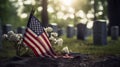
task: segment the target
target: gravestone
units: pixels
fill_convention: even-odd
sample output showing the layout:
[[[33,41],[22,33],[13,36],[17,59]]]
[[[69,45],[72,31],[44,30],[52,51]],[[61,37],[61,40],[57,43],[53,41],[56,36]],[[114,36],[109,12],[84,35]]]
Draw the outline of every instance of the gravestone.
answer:
[[[119,36],[119,27],[117,26],[112,26],[111,29],[111,39],[114,40],[118,40]]]
[[[7,34],[9,30],[10,32],[12,29],[12,25],[10,24],[5,24],[4,26],[3,24],[2,31],[3,29],[3,34]]]
[[[65,32],[63,28],[59,28],[58,31],[58,36],[61,36],[65,34]]]
[[[93,43],[96,45],[106,45],[107,43],[107,30],[106,21],[104,20],[96,20],[98,21],[94,21],[93,28]]]
[[[2,49],[2,30],[1,25],[2,25],[0,20],[0,49]]]
[[[86,31],[87,27],[86,29],[86,24],[79,23],[78,25],[77,23],[77,39],[84,40],[86,39]]]
[[[51,23],[50,26],[51,27],[53,28],[53,32],[59,33],[58,32],[58,27],[56,23]]]
[[[72,38],[74,35],[75,30],[74,29],[73,25],[68,25],[67,28],[67,33],[66,33],[68,38]]]
[[[26,30],[25,26],[22,26],[17,28],[17,33],[24,34],[25,32],[25,28]]]

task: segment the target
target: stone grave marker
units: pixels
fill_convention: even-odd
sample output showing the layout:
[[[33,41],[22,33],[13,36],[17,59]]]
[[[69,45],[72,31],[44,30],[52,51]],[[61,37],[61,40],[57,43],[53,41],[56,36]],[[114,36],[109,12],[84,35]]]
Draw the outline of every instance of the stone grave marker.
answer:
[[[96,45],[106,45],[107,43],[107,30],[106,21],[104,20],[96,20],[98,21],[94,21],[93,28],[93,43]]]
[[[58,31],[58,36],[61,36],[65,34],[65,32],[64,28],[59,28]]]
[[[72,38],[74,35],[74,30],[75,32],[73,25],[69,24],[67,27],[66,34],[68,38]]]
[[[24,34],[25,32],[25,28],[26,30],[25,26],[22,26],[17,28],[17,33],[19,33]]]
[[[86,29],[86,24],[79,23],[77,26],[77,39],[84,40],[86,39],[86,33],[87,35],[86,31],[87,27]]]
[[[114,40],[118,40],[119,36],[119,26],[112,26],[111,29],[111,39]]]
[[[58,27],[56,23],[52,23],[49,25],[53,28],[53,32],[59,33],[58,32]]]
[[[3,34],[7,34],[9,32],[7,31],[12,31],[12,25],[10,24],[5,24],[4,26],[3,24],[2,31],[3,29]]]

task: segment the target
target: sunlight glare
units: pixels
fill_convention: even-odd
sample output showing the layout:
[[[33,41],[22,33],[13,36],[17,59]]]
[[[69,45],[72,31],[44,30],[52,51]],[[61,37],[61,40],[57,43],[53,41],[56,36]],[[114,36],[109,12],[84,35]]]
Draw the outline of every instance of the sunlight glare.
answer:
[[[71,13],[69,17],[72,19],[74,19],[74,15],[72,14]]]
[[[70,7],[68,10],[70,13],[74,13],[75,12],[73,8]]]
[[[64,15],[63,18],[65,20],[67,20],[68,16],[66,15]]]
[[[85,18],[86,15],[85,14],[83,10],[79,10],[76,14],[76,16],[81,18]]]
[[[22,13],[20,17],[22,18],[26,18],[27,16],[26,12],[25,14],[24,12],[23,15]]]
[[[18,5],[23,6],[23,2],[20,0],[18,1]]]
[[[103,10],[103,6],[101,4],[99,7],[99,10]]]
[[[86,24],[87,20],[86,18],[82,19],[81,18],[80,23]]]
[[[31,0],[27,0],[23,2],[25,3],[23,4],[27,4],[27,5],[31,4]]]
[[[42,10],[42,7],[38,7],[37,10],[40,11]]]
[[[103,12],[101,11],[97,13],[96,12],[96,16],[104,15],[103,14]]]
[[[50,5],[49,8],[46,10],[50,13],[53,13],[54,11],[54,10]]]
[[[101,11],[97,13],[99,14],[97,15],[102,15],[104,13]]]
[[[68,24],[69,27],[74,27],[74,25],[72,24]]]
[[[94,0],[91,0],[90,4],[93,5],[94,4]]]
[[[90,29],[93,27],[93,21],[89,21],[87,25],[87,28]]]
[[[60,0],[61,2],[62,3],[67,6],[70,6],[72,4],[73,0]]]
[[[94,15],[92,13],[88,13],[87,16],[88,19],[93,18],[94,18]]]
[[[63,11],[67,9],[62,5],[61,6],[61,10],[63,10]]]
[[[15,0],[8,0],[11,2],[15,2]]]
[[[36,4],[35,0],[28,0],[24,1],[24,4],[29,5],[31,4],[34,5]]]
[[[62,19],[64,15],[63,12],[58,12],[57,15],[58,18],[61,19]]]

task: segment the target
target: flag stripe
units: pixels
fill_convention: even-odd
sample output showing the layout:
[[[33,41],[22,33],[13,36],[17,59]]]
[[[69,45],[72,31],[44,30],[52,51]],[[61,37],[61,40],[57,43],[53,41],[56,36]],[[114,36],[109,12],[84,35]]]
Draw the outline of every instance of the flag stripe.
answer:
[[[38,37],[38,40],[46,51],[50,56],[50,53],[48,52],[49,50],[50,49],[45,46],[46,44],[44,41],[44,39],[43,41],[41,37]]]
[[[28,45],[28,44],[25,40],[24,43],[25,44],[31,48],[35,54],[35,56],[39,56],[39,55],[35,49],[35,48],[30,45]]]
[[[26,42],[27,42],[33,47],[34,47],[38,54],[41,55],[41,54],[39,50],[34,44],[35,43],[33,43],[27,38],[25,38]]]
[[[32,34],[35,34],[31,31],[30,30],[29,28],[28,32],[30,36],[28,37],[31,37],[30,42],[31,40],[40,51],[42,55],[43,53],[44,56],[48,56],[46,53],[46,52],[39,42],[38,43],[38,39],[37,41],[38,37],[36,37]],[[36,39],[36,40],[35,41],[35,39]]]
[[[48,45],[50,49],[51,52],[55,55],[56,55],[51,46],[50,40],[49,42],[47,35],[46,37],[46,34],[42,34],[44,35],[42,36]]]
[[[53,52],[52,46],[49,40],[48,41],[47,32],[46,33],[41,25],[39,20],[34,16],[33,17],[33,13],[31,11],[30,17],[28,21],[27,28],[26,29],[26,33],[24,34],[23,43],[27,45],[32,49],[36,56],[47,57],[45,56],[51,57],[55,57],[56,54]]]
[[[34,43],[39,49],[42,53],[44,56],[49,56],[49,54],[45,47],[43,45],[41,41],[37,39],[39,38],[34,36],[36,35],[29,29],[28,32],[31,36],[32,37],[33,37],[34,42],[37,42],[35,43]],[[34,34],[34,35],[33,36],[33,34]],[[35,39],[37,40],[34,40]],[[37,43],[37,44],[36,45],[36,43]],[[41,49],[42,49],[42,50],[41,51]]]
[[[29,41],[25,39],[27,38],[24,38],[24,44],[28,45],[34,52],[36,56],[39,56],[37,49],[33,46],[35,45],[32,45],[32,44],[28,42]]]
[[[46,41],[50,44],[48,44],[51,48],[52,46],[49,40],[47,32],[44,34],[44,35],[46,39]]]
[[[49,55],[54,56],[51,52],[50,49],[47,44],[43,39],[41,36],[43,35],[39,36],[39,40],[42,45]]]
[[[40,47],[38,47],[34,40],[26,33],[25,35],[26,37],[27,38],[33,43],[35,47],[39,50],[42,55],[43,55],[45,54],[41,51]]]

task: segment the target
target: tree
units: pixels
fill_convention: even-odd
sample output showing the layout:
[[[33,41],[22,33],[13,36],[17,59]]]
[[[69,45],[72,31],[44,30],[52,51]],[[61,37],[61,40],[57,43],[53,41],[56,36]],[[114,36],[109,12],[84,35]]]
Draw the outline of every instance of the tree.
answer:
[[[42,9],[41,16],[42,24],[44,27],[48,26],[49,21],[48,20],[48,16],[47,7],[48,3],[46,2],[49,0],[42,0]]]
[[[2,24],[4,24],[9,23],[14,24],[14,22],[16,22],[18,20],[17,15],[16,8],[11,4],[12,3],[7,0],[0,0],[0,18],[2,22]]]
[[[110,36],[110,30],[112,26],[119,26],[119,32],[120,30],[120,0],[107,0],[108,2],[108,16],[109,20],[108,33]],[[120,33],[119,34],[120,36]]]

